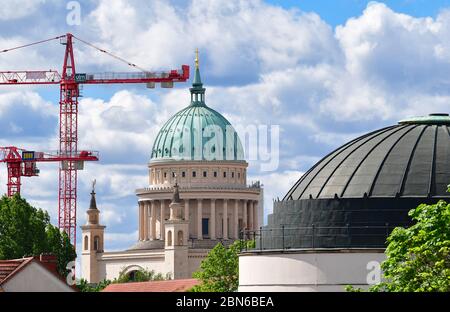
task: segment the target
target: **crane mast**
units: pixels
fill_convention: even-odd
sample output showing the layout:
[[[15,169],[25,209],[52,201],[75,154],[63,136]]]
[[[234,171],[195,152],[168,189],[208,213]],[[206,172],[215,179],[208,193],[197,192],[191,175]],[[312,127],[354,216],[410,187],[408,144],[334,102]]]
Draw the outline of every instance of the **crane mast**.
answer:
[[[72,34],[68,33],[65,38],[61,39],[61,43],[66,45],[60,88],[60,123],[59,136],[60,140],[59,149],[60,155],[72,157],[77,154],[78,136],[78,106],[79,86],[75,79],[76,70],[73,49]],[[58,221],[59,227],[65,230],[69,237],[71,242],[76,243],[76,226],[77,198],[77,173],[76,162],[70,160],[60,163],[59,172],[59,184]]]

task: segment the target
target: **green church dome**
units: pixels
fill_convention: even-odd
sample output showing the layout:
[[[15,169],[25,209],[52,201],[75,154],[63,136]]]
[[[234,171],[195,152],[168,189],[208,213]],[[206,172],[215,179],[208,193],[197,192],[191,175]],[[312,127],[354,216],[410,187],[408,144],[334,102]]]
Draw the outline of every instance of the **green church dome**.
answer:
[[[191,95],[191,102],[189,106],[178,112],[166,122],[157,135],[153,145],[151,156],[151,161],[168,160],[223,160],[240,161],[244,160],[244,154],[241,142],[235,130],[227,119],[219,113],[205,104],[205,90],[201,81],[199,68],[197,63],[193,84],[190,89]]]

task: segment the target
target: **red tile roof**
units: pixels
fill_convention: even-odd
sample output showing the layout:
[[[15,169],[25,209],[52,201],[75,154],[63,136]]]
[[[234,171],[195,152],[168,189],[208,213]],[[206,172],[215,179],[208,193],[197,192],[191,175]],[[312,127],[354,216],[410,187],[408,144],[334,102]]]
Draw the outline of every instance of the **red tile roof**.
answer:
[[[8,279],[10,278],[18,272],[29,263],[33,260],[33,256],[28,258],[9,260],[0,260],[0,285]]]
[[[102,292],[185,292],[192,288],[193,286],[197,285],[201,282],[196,279],[176,279],[178,280],[157,281],[139,282],[116,284],[111,284],[106,287]]]
[[[0,292],[3,292],[1,285],[10,279],[24,268],[33,261],[39,264],[45,268],[50,272],[57,278],[66,284],[66,281],[58,272],[54,263],[49,263],[49,256],[42,256],[29,257],[20,259],[4,260],[0,260]],[[75,285],[70,287],[78,292],[78,290]]]

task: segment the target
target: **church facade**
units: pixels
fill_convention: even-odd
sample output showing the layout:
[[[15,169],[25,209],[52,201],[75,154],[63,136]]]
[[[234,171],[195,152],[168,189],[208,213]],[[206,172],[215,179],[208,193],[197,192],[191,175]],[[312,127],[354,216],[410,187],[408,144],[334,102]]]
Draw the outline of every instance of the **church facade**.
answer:
[[[82,227],[82,277],[91,283],[96,283],[104,279],[115,279],[120,272],[131,273],[140,269],[153,270],[158,273],[167,274],[173,279],[190,278],[213,247],[220,242],[226,245],[235,241],[244,230],[256,230],[263,224],[263,192],[259,182],[247,185],[247,163],[244,158],[244,151],[239,137],[229,121],[216,111],[207,106],[205,102],[205,90],[201,80],[197,56],[194,80],[190,89],[191,97],[190,105],[177,113],[166,122],[155,139],[148,168],[149,172],[149,185],[136,191],[138,202],[137,208],[139,213],[137,243],[126,250],[118,252],[104,252],[104,236],[105,226],[100,225],[100,212],[96,205],[95,192],[92,192],[87,224]]]

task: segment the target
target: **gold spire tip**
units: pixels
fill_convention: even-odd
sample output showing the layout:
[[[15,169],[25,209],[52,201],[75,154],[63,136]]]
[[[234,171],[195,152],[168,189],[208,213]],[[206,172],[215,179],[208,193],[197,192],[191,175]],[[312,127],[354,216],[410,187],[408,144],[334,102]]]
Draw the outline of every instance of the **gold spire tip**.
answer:
[[[196,53],[195,64],[197,70],[199,67],[199,54],[198,47],[195,52]]]

